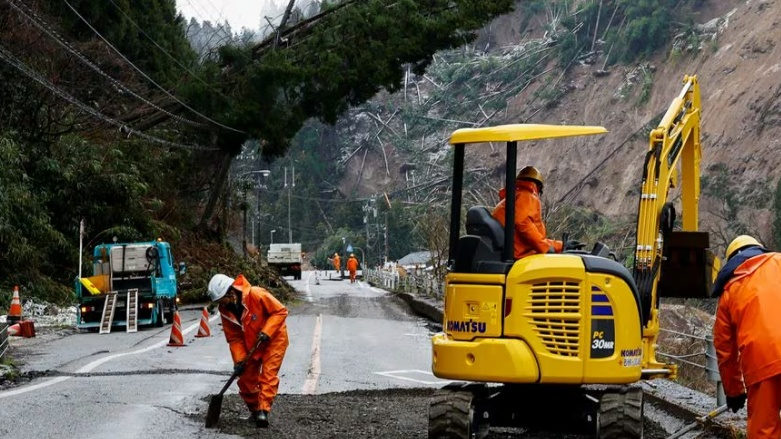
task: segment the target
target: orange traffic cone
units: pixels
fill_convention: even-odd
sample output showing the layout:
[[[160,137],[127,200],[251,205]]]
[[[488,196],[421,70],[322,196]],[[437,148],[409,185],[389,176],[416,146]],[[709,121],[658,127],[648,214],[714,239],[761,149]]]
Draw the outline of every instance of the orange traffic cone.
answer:
[[[169,341],[168,346],[173,346],[177,347],[186,346],[183,342],[183,336],[181,326],[181,320],[177,309],[174,313],[174,319],[172,327],[172,330]]]
[[[17,323],[17,324],[12,325],[7,327],[7,332],[9,336],[21,336],[21,325]]]
[[[202,317],[200,324],[199,331],[195,337],[208,337],[211,335],[208,321],[209,317],[208,312],[206,307],[203,308]]]
[[[7,322],[11,323],[15,323],[20,321],[22,316],[22,309],[19,294],[18,286],[14,286],[12,299],[9,313],[7,317]]]

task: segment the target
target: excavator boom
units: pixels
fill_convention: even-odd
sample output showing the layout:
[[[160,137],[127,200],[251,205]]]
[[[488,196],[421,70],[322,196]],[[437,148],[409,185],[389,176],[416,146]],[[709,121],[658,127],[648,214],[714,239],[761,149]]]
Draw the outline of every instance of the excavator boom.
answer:
[[[699,224],[700,168],[701,153],[700,130],[701,110],[700,91],[697,77],[686,75],[681,92],[673,101],[657,127],[650,132],[649,145],[644,164],[637,220],[637,238],[633,274],[642,298],[644,322],[643,337],[643,369],[649,372],[645,375],[676,377],[676,365],[657,362],[655,349],[659,331],[659,297],[709,297],[712,281],[718,269],[718,260],[709,250],[708,234],[698,231]],[[669,199],[671,189],[677,186],[680,171],[682,230],[676,231],[676,213],[674,205]]]

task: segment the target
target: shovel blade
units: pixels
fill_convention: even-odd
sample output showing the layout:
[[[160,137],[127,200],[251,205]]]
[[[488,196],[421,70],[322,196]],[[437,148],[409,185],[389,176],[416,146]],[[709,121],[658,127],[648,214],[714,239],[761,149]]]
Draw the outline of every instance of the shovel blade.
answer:
[[[210,400],[208,409],[206,417],[206,428],[212,428],[217,425],[219,421],[223,399],[223,394],[218,394],[216,395],[212,395]]]

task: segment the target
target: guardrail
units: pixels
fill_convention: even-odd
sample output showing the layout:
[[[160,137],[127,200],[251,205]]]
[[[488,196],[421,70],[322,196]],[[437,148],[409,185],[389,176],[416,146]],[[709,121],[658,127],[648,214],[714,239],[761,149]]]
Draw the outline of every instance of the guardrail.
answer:
[[[714,382],[716,386],[716,395],[717,407],[726,404],[726,397],[720,375],[715,347],[713,343],[713,337],[710,335],[702,336],[661,328],[660,331],[700,341],[705,345],[705,349],[700,352],[678,355],[657,351],[657,354],[683,364],[704,370],[709,381]],[[699,363],[691,359],[705,356],[705,364]]]
[[[431,276],[408,274],[402,277],[397,271],[388,271],[382,270],[370,269],[366,271],[365,280],[380,285],[384,288],[391,291],[410,293],[418,295],[441,299],[444,297],[444,284],[438,281]]]
[[[8,325],[4,323],[0,323],[0,362],[5,359],[5,356],[7,352],[9,347],[8,334]]]
[[[657,351],[657,355],[670,359],[674,362],[704,370],[709,381],[715,383],[716,389],[716,401],[718,406],[726,405],[726,398],[719,372],[715,348],[713,344],[712,335],[700,336],[661,328],[662,332],[696,340],[704,346],[702,351],[677,355],[672,353]],[[403,277],[396,271],[389,271],[373,269],[368,269],[364,279],[390,291],[411,293],[420,296],[425,296],[442,299],[444,292],[444,286],[429,276],[421,276],[409,274]],[[705,363],[699,363],[694,360],[704,357]]]

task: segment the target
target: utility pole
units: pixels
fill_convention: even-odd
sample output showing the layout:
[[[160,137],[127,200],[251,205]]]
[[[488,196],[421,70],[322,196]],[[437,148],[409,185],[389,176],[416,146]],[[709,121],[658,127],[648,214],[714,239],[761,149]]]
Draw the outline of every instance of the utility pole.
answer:
[[[384,235],[385,241],[385,262],[387,263],[389,259],[389,255],[388,234],[388,215],[386,211],[385,216],[385,231],[384,229],[385,237]]]
[[[246,188],[244,191],[244,203],[242,204],[243,214],[243,240],[242,245],[243,249],[243,256],[246,260],[247,256],[247,213],[248,209],[247,203]]]
[[[374,218],[376,219],[377,213],[376,207],[374,205],[375,200],[373,196],[371,199],[367,199],[367,201],[363,208],[364,214],[363,220],[365,225],[366,231],[366,248],[367,252],[371,255],[370,230],[370,215],[373,213]],[[362,264],[367,264],[368,262],[364,260]]]
[[[295,170],[294,166],[292,167],[291,182],[290,186],[288,186],[287,179],[287,166],[285,169],[285,185],[288,189],[288,236],[289,234],[288,244],[293,242],[292,238],[291,215],[291,198],[292,188],[295,187]]]

